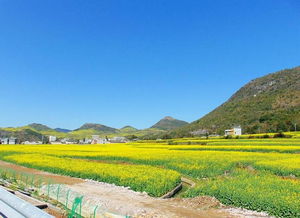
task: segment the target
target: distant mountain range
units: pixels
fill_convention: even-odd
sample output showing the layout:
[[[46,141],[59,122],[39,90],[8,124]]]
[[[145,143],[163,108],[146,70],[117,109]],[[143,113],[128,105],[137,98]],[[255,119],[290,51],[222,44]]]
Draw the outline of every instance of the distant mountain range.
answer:
[[[224,134],[224,130],[230,128],[235,125],[241,125],[243,133],[255,133],[287,131],[294,130],[295,124],[297,124],[297,130],[300,130],[300,67],[288,69],[273,73],[251,81],[236,92],[224,103],[203,117],[189,124],[184,121],[175,119],[169,116],[165,117],[147,129],[139,130],[131,126],[126,126],[120,129],[109,127],[101,124],[87,123],[75,130],[71,130],[59,128],[53,129],[45,125],[34,123],[26,126],[14,128],[0,128],[0,137],[14,136],[22,140],[39,140],[44,136],[53,135],[62,138],[81,139],[95,135],[106,136],[110,137],[117,136],[133,136],[146,139],[182,137],[191,136],[196,132],[199,133],[208,131],[210,133]]]
[[[230,128],[235,125],[241,125],[244,133],[255,133],[287,131],[294,130],[295,124],[296,122],[298,125],[298,131],[300,126],[300,67],[295,67],[297,68],[288,69],[273,73],[256,79],[251,81],[236,92],[224,103],[203,117],[189,124],[171,131],[167,134],[171,137],[185,136],[190,135],[191,132],[199,130],[207,130],[212,133],[224,134],[224,130]]]
[[[91,138],[92,135],[99,135],[103,137],[106,136],[110,137],[117,136],[129,136],[142,137],[148,135],[158,135],[168,131],[169,130],[188,124],[187,122],[175,119],[171,117],[167,116],[159,121],[154,125],[149,128],[140,130],[135,128],[131,126],[126,126],[120,129],[114,128],[100,124],[92,123],[87,123],[83,125],[79,128],[74,130],[70,130],[61,128],[57,128],[53,129],[43,124],[33,123],[26,126],[18,127],[14,128],[12,127],[4,128],[0,128],[0,137],[16,137],[22,141],[28,140],[29,141],[38,141],[42,140],[42,137],[51,135],[56,136],[59,138],[65,138],[76,139]]]

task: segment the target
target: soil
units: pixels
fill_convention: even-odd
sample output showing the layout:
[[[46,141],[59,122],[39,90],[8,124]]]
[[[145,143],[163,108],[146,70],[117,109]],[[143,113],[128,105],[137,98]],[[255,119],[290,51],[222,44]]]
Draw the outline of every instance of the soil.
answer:
[[[55,182],[63,184],[73,184],[82,182],[82,180],[77,178],[65,176],[58,175],[42,171],[34,169],[21,166],[7,162],[0,160],[0,167],[3,167],[15,170],[19,172],[22,172],[31,174],[41,176],[44,178],[53,180]]]
[[[178,198],[164,199],[151,197],[144,193],[136,192],[131,190],[127,187],[122,187],[114,185],[90,180],[86,180],[53,174],[41,171],[20,166],[2,161],[0,161],[0,166],[13,169],[17,171],[30,173],[52,179],[59,184],[64,184],[65,190],[71,190],[84,196],[84,201],[89,203],[89,205],[99,205],[98,213],[105,211],[117,214],[128,215],[134,217],[191,217],[204,218],[208,217],[212,218],[216,217],[269,217],[266,213],[256,212],[238,208],[226,207],[213,197],[201,196],[194,198]],[[85,214],[85,216],[89,216],[89,214]]]

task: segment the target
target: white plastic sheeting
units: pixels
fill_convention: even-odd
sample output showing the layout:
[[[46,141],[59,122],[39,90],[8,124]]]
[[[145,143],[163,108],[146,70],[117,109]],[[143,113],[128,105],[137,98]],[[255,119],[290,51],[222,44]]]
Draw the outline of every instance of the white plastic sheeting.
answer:
[[[31,204],[19,198],[13,194],[0,187],[0,211],[2,214],[2,216],[18,218],[24,217],[29,218],[54,218],[54,217],[48,214]]]

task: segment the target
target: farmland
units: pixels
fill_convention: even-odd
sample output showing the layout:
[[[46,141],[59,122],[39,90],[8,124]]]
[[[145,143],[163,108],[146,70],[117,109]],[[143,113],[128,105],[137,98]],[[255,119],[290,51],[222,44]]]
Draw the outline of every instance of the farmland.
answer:
[[[283,217],[295,217],[300,216],[300,138],[236,139],[210,139],[187,138],[181,139],[150,141],[145,141],[123,144],[83,145],[0,145],[0,159],[9,162],[54,173],[115,184],[121,186],[128,186],[134,191],[147,192],[150,196],[159,197],[163,195],[180,183],[181,177],[187,177],[195,182],[196,186],[185,191],[179,196],[188,197],[203,195],[214,196],[226,205],[232,205],[258,211],[265,211],[272,215]]]

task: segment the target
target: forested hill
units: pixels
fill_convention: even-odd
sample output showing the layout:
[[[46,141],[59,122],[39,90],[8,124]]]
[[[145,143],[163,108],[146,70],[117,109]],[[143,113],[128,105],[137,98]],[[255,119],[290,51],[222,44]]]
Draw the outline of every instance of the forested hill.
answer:
[[[152,126],[151,128],[155,128],[163,130],[169,130],[177,128],[185,125],[189,123],[188,122],[176,119],[170,116],[167,116],[165,117],[157,122],[157,123]]]
[[[244,133],[275,132],[293,130],[295,122],[300,129],[300,67],[295,67],[297,68],[288,69],[273,73],[251,81],[233,94],[231,98],[211,112],[190,124],[172,131],[170,133],[171,136],[182,136],[187,135],[196,130],[209,130],[210,133],[214,133],[223,134],[225,129],[231,128],[234,125],[241,125]]]

